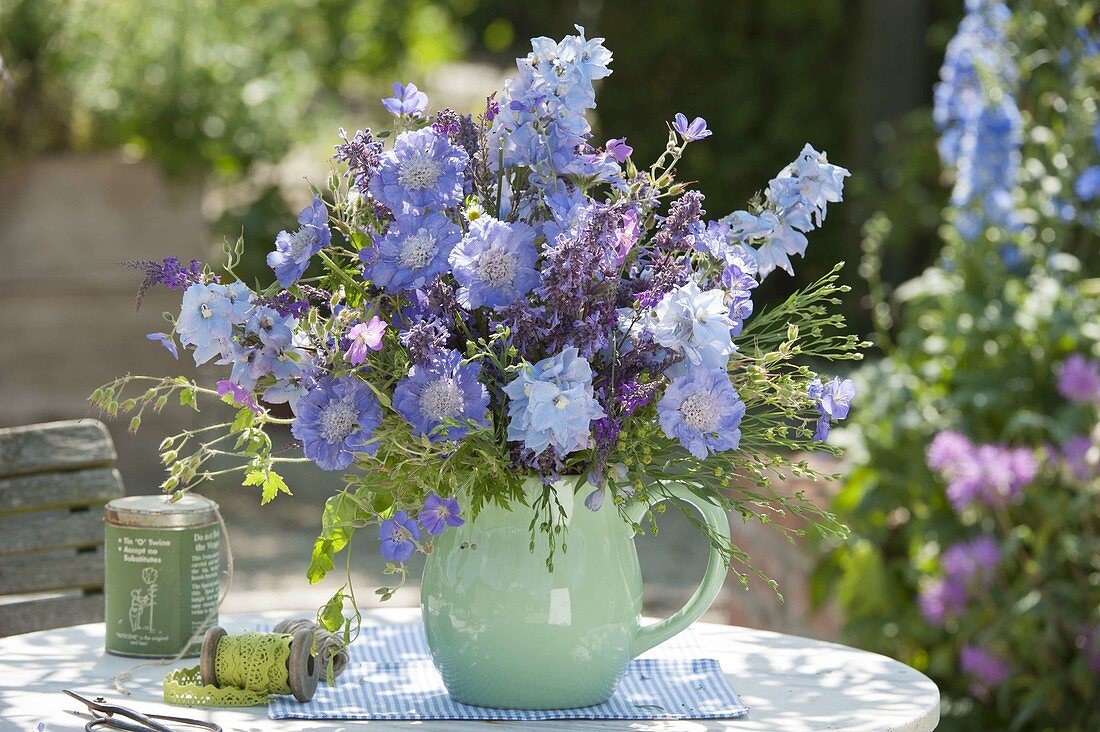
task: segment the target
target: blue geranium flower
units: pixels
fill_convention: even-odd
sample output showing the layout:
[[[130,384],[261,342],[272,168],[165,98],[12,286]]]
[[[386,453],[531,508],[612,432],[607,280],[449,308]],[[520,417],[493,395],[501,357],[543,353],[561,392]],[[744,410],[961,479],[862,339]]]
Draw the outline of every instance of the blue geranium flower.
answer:
[[[416,546],[415,542],[420,536],[419,528],[415,520],[409,517],[406,511],[398,511],[389,519],[383,521],[379,528],[380,553],[386,560],[394,562],[403,562],[409,559],[415,550]]]
[[[300,228],[292,233],[281,231],[276,237],[276,250],[267,254],[266,262],[274,271],[280,285],[286,289],[298,281],[306,270],[312,257],[330,243],[331,233],[327,225],[328,211],[320,197],[315,196],[311,204],[301,211],[298,218]]]
[[[360,256],[366,264],[365,274],[375,285],[391,291],[400,291],[425,288],[438,275],[446,271],[450,252],[462,237],[462,230],[447,217],[438,213],[414,214],[399,217],[383,237],[376,238],[374,250],[364,249],[360,251]]]
[[[855,395],[855,385],[851,379],[842,380],[835,376],[829,383],[823,385],[820,379],[813,379],[808,388],[808,393],[819,413],[819,417],[814,436],[815,441],[823,441],[827,439],[833,422],[845,419],[848,414],[851,400]]]
[[[304,454],[324,470],[342,470],[351,465],[356,454],[374,454],[378,445],[371,442],[371,435],[381,422],[381,409],[373,392],[367,384],[353,376],[321,378],[309,392],[298,401],[296,417],[291,429],[293,436],[302,441]]]
[[[479,362],[461,364],[462,356],[456,351],[448,351],[426,364],[415,365],[410,369],[409,376],[397,384],[393,396],[394,409],[411,424],[415,435],[427,435],[431,441],[459,440],[467,433],[469,427],[450,425],[441,428],[445,420],[455,420],[461,424],[471,420],[482,426],[488,426],[487,414],[489,398],[487,390],[478,380],[481,366]]]
[[[418,89],[415,84],[411,83],[404,85],[395,81],[392,85],[394,97],[381,99],[383,106],[392,114],[399,117],[404,116],[419,116],[427,109],[428,101],[427,95]]]
[[[657,406],[660,426],[667,437],[678,440],[695,458],[703,460],[712,452],[737,449],[741,437],[740,424],[745,412],[745,405],[724,369],[696,368],[683,377],[673,379]]]
[[[507,436],[510,441],[521,442],[536,454],[540,454],[552,446],[559,457],[585,448],[589,442],[591,422],[607,416],[593,395],[592,372],[588,361],[579,355],[576,348],[570,346],[557,355],[540,361],[523,369],[504,389],[509,399],[509,422]]]
[[[459,302],[464,308],[473,309],[483,306],[501,307],[512,303],[530,291],[538,282],[539,276],[535,268],[537,253],[534,245],[535,230],[522,222],[506,223],[484,215],[473,222],[468,233],[452,251],[449,259],[455,279],[461,286],[457,294]]]
[[[392,149],[383,155],[378,169],[370,180],[370,192],[398,216],[408,209],[422,210],[426,208],[442,209],[462,204],[464,173],[469,160],[467,153],[461,148],[451,144],[446,137],[429,127],[413,132],[405,132],[398,136]]]
[[[460,508],[458,502],[455,498],[444,499],[433,493],[425,500],[423,508],[418,517],[420,525],[431,535],[441,535],[447,526],[456,527],[461,526],[466,522],[460,516]]]
[[[732,343],[732,331],[735,325],[729,316],[729,306],[726,301],[726,292],[720,289],[703,291],[692,281],[668,293],[657,305],[649,322],[654,341],[683,355],[686,362],[692,366],[725,369],[734,347]]]
[[[712,131],[708,128],[705,120],[701,117],[696,117],[689,123],[686,116],[682,113],[676,113],[672,127],[686,142],[697,141],[713,135]]]

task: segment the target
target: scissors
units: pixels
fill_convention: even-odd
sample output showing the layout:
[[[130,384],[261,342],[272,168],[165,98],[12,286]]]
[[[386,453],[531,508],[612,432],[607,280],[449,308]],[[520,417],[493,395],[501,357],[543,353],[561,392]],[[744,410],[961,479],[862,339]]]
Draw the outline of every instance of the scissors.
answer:
[[[187,718],[151,714],[147,715],[125,707],[106,703],[104,697],[97,697],[93,700],[87,699],[69,690],[64,690],[63,693],[81,702],[88,708],[88,712],[69,711],[79,717],[92,717],[83,728],[88,732],[103,729],[124,730],[128,732],[176,732],[178,731],[160,722],[166,722],[218,732],[222,732],[222,727],[216,723]]]

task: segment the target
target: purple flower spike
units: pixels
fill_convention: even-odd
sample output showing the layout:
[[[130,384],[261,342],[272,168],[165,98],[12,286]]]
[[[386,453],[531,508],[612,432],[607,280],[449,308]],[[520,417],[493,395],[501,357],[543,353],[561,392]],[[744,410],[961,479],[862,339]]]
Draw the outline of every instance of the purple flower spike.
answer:
[[[399,117],[404,116],[419,116],[427,109],[428,97],[424,92],[418,90],[415,84],[411,83],[404,85],[395,81],[392,86],[394,97],[381,99],[383,106],[392,114]]]
[[[986,649],[978,646],[966,645],[962,649],[960,655],[960,664],[963,671],[972,677],[971,691],[976,697],[985,699],[991,691],[1006,681],[1011,669],[1005,661]]]
[[[461,526],[466,522],[460,516],[460,508],[458,502],[455,498],[444,499],[432,493],[425,501],[423,509],[420,513],[418,518],[421,526],[430,534],[434,536],[441,535],[447,526],[456,527]]]
[[[399,511],[390,519],[383,521],[380,526],[379,535],[381,544],[380,553],[387,560],[393,562],[403,562],[408,560],[414,552],[420,535],[419,528],[415,520],[411,519],[405,511]]]
[[[681,113],[677,113],[674,118],[673,129],[687,142],[695,141],[703,139],[712,135],[712,131],[708,129],[706,121],[702,117],[697,117],[689,123],[685,115]]]

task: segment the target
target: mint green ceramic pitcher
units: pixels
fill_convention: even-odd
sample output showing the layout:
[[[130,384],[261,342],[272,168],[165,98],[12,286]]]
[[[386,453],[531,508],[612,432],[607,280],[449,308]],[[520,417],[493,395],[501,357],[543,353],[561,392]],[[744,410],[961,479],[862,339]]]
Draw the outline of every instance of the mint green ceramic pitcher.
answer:
[[[609,502],[599,511],[590,511],[571,493],[576,479],[561,482],[554,487],[567,514],[566,552],[556,551],[553,573],[546,568],[546,545],[530,550],[530,511],[521,506],[511,512],[495,506],[486,507],[475,520],[437,537],[423,573],[422,606],[430,652],[452,698],[467,704],[498,708],[531,709],[575,708],[601,703],[610,696],[629,663],[635,656],[684,630],[710,606],[722,586],[727,571],[721,555],[712,548],[702,584],[678,613],[651,625],[641,626],[642,582],[631,526]],[[669,486],[670,494],[695,506],[712,532],[728,539],[730,530],[725,511],[682,488]],[[529,499],[543,491],[537,478],[526,484]],[[645,507],[639,505],[632,518],[639,519]],[[582,498],[592,489],[586,485],[579,494]]]

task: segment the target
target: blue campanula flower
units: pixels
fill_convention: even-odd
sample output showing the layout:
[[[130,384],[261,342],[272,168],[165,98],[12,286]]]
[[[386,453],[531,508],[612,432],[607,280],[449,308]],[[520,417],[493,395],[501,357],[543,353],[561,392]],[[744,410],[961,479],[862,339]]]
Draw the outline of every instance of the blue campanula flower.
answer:
[[[410,369],[408,377],[398,383],[393,393],[393,407],[412,425],[414,436],[427,435],[432,442],[461,439],[469,431],[466,422],[472,421],[482,426],[488,426],[488,391],[479,381],[481,362],[462,364],[462,355],[456,351],[448,351],[428,363],[415,365]],[[460,424],[443,426],[445,420],[454,420]]]
[[[736,449],[740,442],[741,434],[739,426],[745,413],[745,406],[724,369],[694,368],[686,375],[672,380],[657,406],[660,426],[667,437],[678,440],[695,458],[703,460],[712,452]]]
[[[589,442],[592,422],[605,416],[604,411],[594,397],[592,383],[592,370],[587,360],[579,355],[576,348],[568,347],[558,354],[526,367],[503,389],[509,398],[509,422],[507,436],[510,441],[521,442],[537,456],[551,446],[559,457],[587,448]]]
[[[687,364],[725,370],[734,347],[732,341],[733,322],[729,316],[729,306],[726,302],[726,293],[720,289],[703,291],[693,282],[689,282],[667,294],[657,305],[650,319],[649,325],[654,341],[683,355]]]
[[[343,470],[352,464],[356,454],[373,455],[378,445],[371,442],[371,435],[381,422],[381,408],[371,388],[364,382],[353,376],[321,378],[307,394],[298,401],[297,414],[291,428],[293,436],[302,442],[305,455],[325,470]]]
[[[194,358],[197,365],[205,363],[212,358],[229,350],[233,327],[244,318],[238,300],[231,298],[229,288],[223,285],[194,283],[184,291],[181,306],[181,311],[176,324],[182,345],[194,347]]]
[[[301,211],[298,218],[300,228],[293,233],[282,231],[276,237],[276,249],[268,254],[266,259],[267,263],[274,271],[279,284],[284,288],[289,287],[298,281],[306,270],[312,257],[330,243],[331,233],[327,225],[328,214],[327,209],[320,197],[314,197],[312,203]]]
[[[414,519],[410,518],[406,511],[398,511],[389,519],[383,521],[379,527],[380,552],[384,559],[393,562],[403,562],[408,560],[414,552],[420,535],[419,527]]]
[[[855,395],[855,385],[851,379],[842,380],[835,376],[829,383],[823,385],[820,379],[813,379],[808,388],[808,394],[819,414],[819,417],[814,436],[815,440],[822,441],[826,440],[829,434],[832,423],[846,418],[848,414],[851,400]]]
[[[425,288],[437,276],[447,270],[449,254],[462,237],[462,231],[451,219],[439,213],[431,212],[424,214],[414,213],[401,216],[388,229],[384,236],[375,238],[375,248],[360,250],[360,256],[366,264],[365,274],[375,285],[394,292]]]
[[[461,286],[457,294],[459,303],[468,310],[484,306],[498,308],[509,304],[524,296],[538,283],[539,276],[535,266],[537,255],[534,244],[535,230],[521,222],[508,223],[483,215],[472,223],[468,233],[452,251],[449,258],[455,279]]]
[[[452,144],[443,136],[430,127],[413,132],[405,132],[398,136],[392,149],[382,155],[380,164],[369,184],[371,194],[399,216],[408,209],[419,210],[430,208],[438,210],[460,205],[464,195],[463,189],[464,173],[469,160],[468,155],[463,149]]]
[[[381,99],[383,106],[392,114],[397,117],[408,116],[421,116],[427,108],[428,98],[426,94],[418,89],[415,84],[411,83],[404,85],[395,81],[392,85],[394,97]]]
[[[713,135],[712,131],[708,129],[706,121],[700,117],[696,117],[689,123],[686,117],[683,113],[676,113],[672,127],[686,142],[697,141]]]
[[[423,508],[418,517],[420,525],[430,534],[434,536],[441,535],[447,526],[456,527],[464,525],[465,521],[460,516],[460,508],[458,502],[455,498],[444,499],[435,494],[431,494],[425,501]]]

